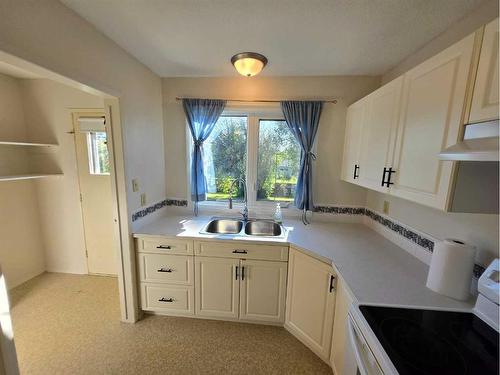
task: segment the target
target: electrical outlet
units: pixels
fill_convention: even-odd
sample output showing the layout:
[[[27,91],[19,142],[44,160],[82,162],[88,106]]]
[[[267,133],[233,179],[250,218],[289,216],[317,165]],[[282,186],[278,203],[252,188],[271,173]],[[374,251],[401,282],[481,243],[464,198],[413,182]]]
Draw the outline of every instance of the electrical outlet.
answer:
[[[389,205],[390,207],[389,201],[384,201],[383,204],[383,213],[385,214],[389,214]]]
[[[133,192],[135,192],[139,191],[139,183],[137,178],[133,179],[132,180],[132,188]]]
[[[142,193],[140,197],[141,199],[141,206],[145,206],[146,204],[146,193]]]

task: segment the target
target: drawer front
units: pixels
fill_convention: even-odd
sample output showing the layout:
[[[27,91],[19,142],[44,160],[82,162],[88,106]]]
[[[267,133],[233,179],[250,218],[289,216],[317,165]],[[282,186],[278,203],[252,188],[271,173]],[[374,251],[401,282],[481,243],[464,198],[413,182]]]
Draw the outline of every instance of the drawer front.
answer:
[[[193,275],[193,256],[192,256],[157,254],[143,253],[138,253],[138,262],[140,278],[141,282],[165,283],[183,285],[193,285],[194,278]]]
[[[236,258],[263,260],[286,261],[288,260],[288,246],[259,244],[235,243],[208,241],[195,241],[195,255],[213,257]]]
[[[141,283],[141,305],[142,310],[163,313],[167,313],[187,315],[194,315],[194,288],[190,287],[174,286],[158,284]]]
[[[193,240],[187,240],[171,239],[167,237],[146,237],[144,238],[138,238],[136,244],[138,252],[157,253],[165,254],[186,255],[193,255]]]

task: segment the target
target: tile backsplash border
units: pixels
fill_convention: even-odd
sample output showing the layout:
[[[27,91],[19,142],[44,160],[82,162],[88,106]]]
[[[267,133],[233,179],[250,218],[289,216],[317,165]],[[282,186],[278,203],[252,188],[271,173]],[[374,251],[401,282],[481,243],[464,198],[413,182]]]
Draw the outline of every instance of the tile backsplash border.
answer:
[[[381,225],[387,229],[393,232],[397,235],[413,243],[431,255],[434,249],[436,239],[434,239],[408,226],[402,224],[388,217],[382,215],[366,207],[355,207],[333,206],[319,205],[314,207],[314,212],[339,215],[362,215]],[[473,274],[475,278],[479,278],[485,270],[484,266],[476,263],[474,266]]]
[[[187,200],[175,199],[167,198],[154,204],[150,206],[144,208],[136,212],[132,216],[132,222],[139,220],[139,219],[151,214],[160,209],[167,206],[172,206],[187,207],[188,203]]]

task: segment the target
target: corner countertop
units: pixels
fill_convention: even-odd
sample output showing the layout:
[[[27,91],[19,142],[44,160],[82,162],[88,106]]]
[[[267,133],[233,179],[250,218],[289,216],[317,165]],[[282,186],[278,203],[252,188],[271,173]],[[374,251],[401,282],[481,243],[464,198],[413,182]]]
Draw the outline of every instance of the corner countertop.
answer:
[[[305,227],[300,220],[286,219],[283,224],[287,231],[285,237],[279,238],[246,237],[230,235],[209,235],[199,233],[212,217],[173,216],[167,215],[158,218],[140,228],[134,234],[134,238],[148,235],[209,240],[230,240],[272,243],[286,243],[324,262],[332,263],[346,283],[359,304],[374,304],[468,311],[473,307],[473,298],[467,301],[460,301],[441,295],[430,290],[425,286],[428,270],[428,266],[393,243],[363,224],[331,222],[315,222]]]

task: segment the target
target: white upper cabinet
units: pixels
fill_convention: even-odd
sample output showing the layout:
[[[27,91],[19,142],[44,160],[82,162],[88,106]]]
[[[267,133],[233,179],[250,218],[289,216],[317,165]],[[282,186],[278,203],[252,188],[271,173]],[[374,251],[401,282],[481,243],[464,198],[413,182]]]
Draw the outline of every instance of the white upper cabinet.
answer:
[[[467,122],[466,115],[472,92],[473,61],[477,61],[479,34],[474,33],[417,66],[349,107],[348,112],[342,179],[370,189],[393,195],[441,210],[448,210],[454,183],[456,162],[441,161],[438,156],[442,150],[457,143],[461,137],[463,124]],[[498,66],[487,68],[491,77],[487,79],[498,85]],[[490,29],[496,30],[498,39],[498,22],[493,26],[488,25],[484,38],[484,43],[492,38]],[[498,101],[498,93],[494,94],[488,91],[488,102]],[[360,166],[356,170],[356,178],[354,178],[354,165]],[[481,79],[479,70],[476,89]]]
[[[472,100],[469,122],[472,123],[491,120],[499,118],[499,56],[498,52],[499,36],[499,20],[498,18],[485,26],[478,67]]]
[[[344,148],[342,170],[342,180],[349,182],[356,182],[359,175],[359,158],[364,117],[366,108],[367,100],[363,99],[353,104],[347,109],[346,124],[346,130]]]
[[[463,115],[469,72],[474,44],[474,35],[470,35],[406,73],[404,78],[401,109],[393,168],[395,172],[391,179],[392,184],[390,194],[445,211],[452,183],[453,163],[439,160],[438,155],[443,149],[457,143],[463,121]]]
[[[385,174],[383,168],[390,168],[392,163],[397,128],[403,77],[399,77],[372,93],[367,97],[366,112],[361,139],[361,145],[359,163],[359,184],[370,189],[386,192],[388,188],[382,185],[382,179]]]

